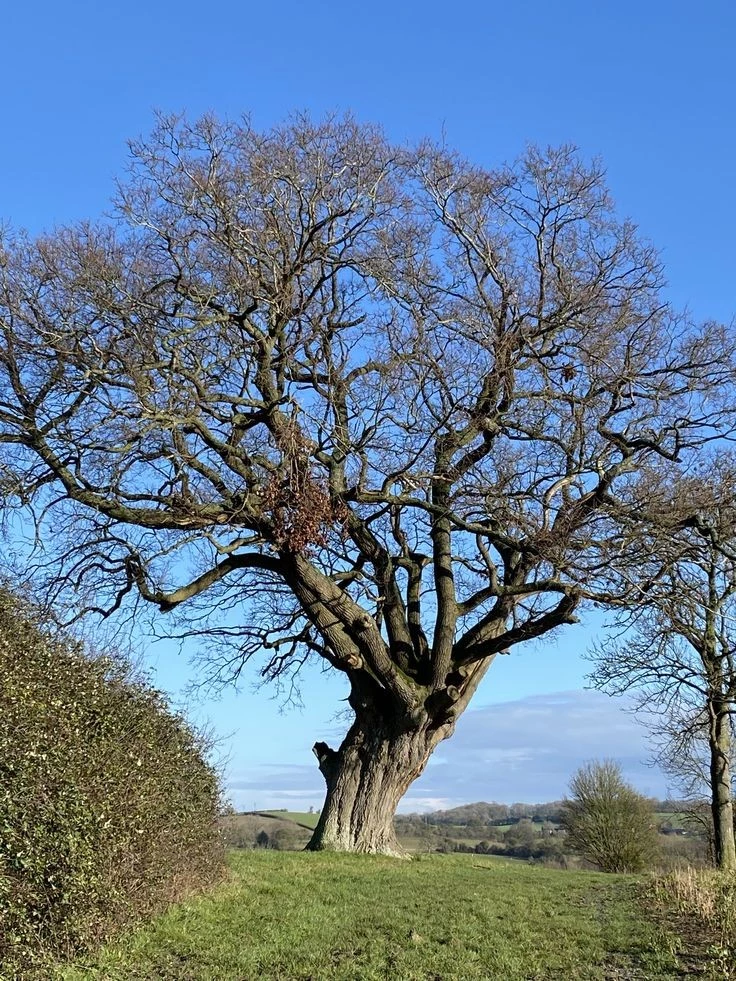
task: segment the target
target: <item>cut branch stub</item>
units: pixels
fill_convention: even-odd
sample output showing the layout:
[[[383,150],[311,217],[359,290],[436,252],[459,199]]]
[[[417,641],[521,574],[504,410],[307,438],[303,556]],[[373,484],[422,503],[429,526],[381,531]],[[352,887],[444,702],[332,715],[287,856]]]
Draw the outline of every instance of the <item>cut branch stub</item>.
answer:
[[[334,750],[325,742],[319,741],[314,744],[313,748],[313,752],[317,759],[319,768],[328,784],[328,786],[333,778],[338,759],[338,753]]]

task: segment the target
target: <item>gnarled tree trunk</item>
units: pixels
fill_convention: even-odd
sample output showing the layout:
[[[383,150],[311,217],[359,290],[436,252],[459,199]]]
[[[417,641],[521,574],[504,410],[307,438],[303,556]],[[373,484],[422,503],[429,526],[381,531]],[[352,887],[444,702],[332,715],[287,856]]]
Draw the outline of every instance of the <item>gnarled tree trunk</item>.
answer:
[[[397,716],[392,719],[374,711],[360,711],[338,751],[331,749],[324,743],[315,744],[314,750],[327,785],[326,799],[308,850],[323,849],[404,856],[404,852],[396,839],[393,820],[399,802],[412,782],[421,774],[435,746],[451,734],[452,725],[433,726],[430,719],[418,724]]]

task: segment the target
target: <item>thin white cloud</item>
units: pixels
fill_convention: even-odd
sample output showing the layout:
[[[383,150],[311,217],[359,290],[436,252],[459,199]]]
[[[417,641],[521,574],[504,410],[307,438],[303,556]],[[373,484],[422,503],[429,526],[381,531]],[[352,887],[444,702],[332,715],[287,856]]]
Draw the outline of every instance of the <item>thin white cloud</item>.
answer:
[[[449,798],[441,797],[437,797],[415,796],[410,790],[407,794],[402,803],[402,811],[420,813],[429,812],[446,809],[453,806],[453,802]]]
[[[667,789],[663,774],[646,764],[650,754],[644,729],[625,708],[627,703],[596,692],[584,690],[535,695],[511,702],[493,704],[470,710],[459,721],[455,735],[442,746],[439,766],[431,760],[424,774],[411,789],[412,796],[443,796],[458,804],[480,800],[536,802],[557,799],[565,794],[571,776],[579,766],[590,759],[612,758],[621,763],[625,778],[643,792],[655,796],[666,796]]]
[[[428,811],[481,800],[538,802],[558,799],[565,795],[571,776],[580,765],[591,759],[613,758],[621,764],[625,778],[645,794],[666,797],[667,785],[661,772],[646,764],[650,754],[645,730],[625,708],[626,702],[594,691],[578,690],[531,696],[516,701],[492,704],[469,710],[459,721],[455,735],[440,747],[421,778],[410,789],[401,804],[400,811]],[[237,808],[290,806],[295,809],[321,806],[325,786],[316,765],[308,766],[286,763],[258,766],[229,780],[228,792]]]

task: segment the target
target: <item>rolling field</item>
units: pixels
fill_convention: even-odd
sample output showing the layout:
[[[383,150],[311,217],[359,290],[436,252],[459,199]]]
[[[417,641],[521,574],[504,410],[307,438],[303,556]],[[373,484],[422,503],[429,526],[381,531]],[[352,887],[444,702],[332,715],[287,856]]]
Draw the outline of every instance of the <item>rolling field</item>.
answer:
[[[319,814],[305,812],[283,811],[264,811],[259,813],[283,820],[288,820],[298,824],[311,828],[315,827],[319,818]]]
[[[148,927],[108,947],[94,962],[78,965],[60,974],[67,981],[149,981],[245,981],[257,978],[302,981],[361,981],[427,979],[433,981],[563,979],[663,979],[677,977],[673,937],[642,913],[637,877],[559,871],[472,855],[428,856],[405,862],[378,857],[262,851],[232,853],[230,881],[209,894],[174,907]]]

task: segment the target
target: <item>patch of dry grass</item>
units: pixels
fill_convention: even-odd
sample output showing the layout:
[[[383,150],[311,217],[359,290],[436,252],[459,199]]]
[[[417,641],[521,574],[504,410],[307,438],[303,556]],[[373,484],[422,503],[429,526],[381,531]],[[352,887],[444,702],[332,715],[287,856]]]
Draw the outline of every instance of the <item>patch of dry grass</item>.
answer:
[[[684,943],[690,950],[694,959],[701,962],[698,972],[714,979],[736,979],[736,874],[709,869],[682,868],[653,879],[653,893],[658,908],[666,915],[673,916]]]

